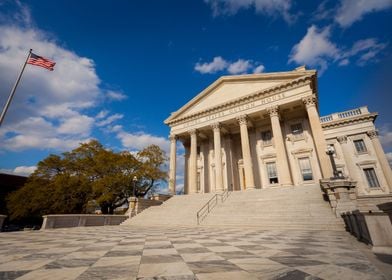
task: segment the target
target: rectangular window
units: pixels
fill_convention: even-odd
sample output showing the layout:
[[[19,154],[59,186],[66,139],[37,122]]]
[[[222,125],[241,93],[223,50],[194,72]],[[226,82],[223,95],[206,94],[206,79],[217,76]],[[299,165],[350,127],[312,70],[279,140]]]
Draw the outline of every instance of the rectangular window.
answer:
[[[295,139],[302,138],[303,136],[303,128],[301,123],[299,123],[291,125],[291,132],[294,138]]]
[[[380,187],[379,182],[376,175],[374,168],[365,168],[364,171],[366,178],[368,182],[368,185],[372,188],[378,188]]]
[[[271,162],[266,164],[268,176],[270,184],[274,184],[278,183],[278,179],[276,167],[276,163],[275,162]]]
[[[353,141],[357,152],[359,153],[363,153],[367,152],[367,150],[363,139],[359,139],[361,140],[355,140]]]
[[[271,145],[272,143],[271,144],[272,134],[270,130],[269,131],[265,131],[261,133],[261,137],[264,145]]]
[[[304,181],[314,180],[313,179],[312,171],[309,158],[300,158],[299,161],[300,170]]]

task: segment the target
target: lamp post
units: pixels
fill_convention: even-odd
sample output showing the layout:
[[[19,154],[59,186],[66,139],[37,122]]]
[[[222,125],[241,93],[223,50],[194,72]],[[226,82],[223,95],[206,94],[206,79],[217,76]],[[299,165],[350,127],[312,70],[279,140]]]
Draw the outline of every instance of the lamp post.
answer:
[[[343,178],[337,169],[335,161],[333,156],[335,152],[333,147],[329,146],[328,146],[326,150],[326,154],[329,156],[333,170],[333,177],[330,179],[341,179]]]
[[[133,179],[133,197],[135,197],[136,189],[136,183],[138,179],[137,180],[137,176],[134,176]]]

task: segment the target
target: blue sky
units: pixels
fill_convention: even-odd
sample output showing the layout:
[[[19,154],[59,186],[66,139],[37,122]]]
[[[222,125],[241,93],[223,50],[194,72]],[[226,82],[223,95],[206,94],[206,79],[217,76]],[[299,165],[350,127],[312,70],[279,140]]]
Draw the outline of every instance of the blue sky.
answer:
[[[0,168],[2,172],[29,173],[39,161],[51,153],[59,153],[76,147],[80,142],[95,138],[107,146],[117,150],[137,150],[148,144],[156,143],[168,151],[168,128],[163,124],[163,120],[222,75],[262,72],[289,71],[300,65],[319,70],[319,98],[321,115],[367,105],[369,109],[380,113],[377,123],[385,150],[392,156],[392,113],[390,109],[392,81],[392,55],[391,48],[392,0],[344,0],[338,1],[252,0],[104,1],[68,1],[63,0],[19,1],[0,1],[0,105],[4,104],[29,48],[33,48],[37,54],[53,59],[58,63],[52,73],[40,67],[28,66],[10,109],[0,130]]]

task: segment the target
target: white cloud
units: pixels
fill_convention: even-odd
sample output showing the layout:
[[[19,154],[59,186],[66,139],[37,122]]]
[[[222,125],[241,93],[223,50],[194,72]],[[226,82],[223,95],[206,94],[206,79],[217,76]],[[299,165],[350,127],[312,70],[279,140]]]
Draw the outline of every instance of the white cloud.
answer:
[[[383,146],[385,150],[391,150],[392,148],[392,125],[387,123],[380,127],[379,133],[380,141]]]
[[[257,67],[253,69],[253,73],[255,73],[255,74],[264,72],[265,68],[264,65],[261,65],[257,66]]]
[[[358,65],[364,65],[371,61],[375,60],[375,58],[387,45],[383,43],[379,43],[376,38],[367,38],[369,39],[360,40],[354,43],[351,49],[345,53],[341,54],[345,59],[356,56],[358,57],[357,62]]]
[[[328,62],[332,60],[336,60],[339,56],[339,50],[335,44],[330,41],[330,29],[331,28],[327,27],[319,31],[316,26],[312,25],[312,26],[308,28],[306,35],[301,39],[301,41],[292,48],[289,60],[289,62],[295,62],[298,64],[306,64],[310,66],[318,67],[321,73],[326,70],[328,66]]]
[[[215,73],[219,71],[221,71],[227,68],[228,64],[228,62],[221,57],[219,55],[218,57],[214,57],[213,61],[209,63],[196,63],[195,68],[195,70],[203,74],[210,73]]]
[[[264,66],[260,64],[257,65],[251,60],[238,59],[237,61],[233,62],[226,60],[220,56],[218,56],[213,58],[212,62],[196,63],[195,67],[194,69],[199,72],[203,74],[212,74],[221,71],[226,71],[230,74],[243,74],[251,72],[256,73],[260,73],[264,71]]]
[[[235,62],[231,63],[227,69],[230,74],[239,74],[246,73],[252,66],[251,61],[247,60],[240,59]]]
[[[107,91],[106,93],[106,97],[110,100],[117,101],[121,101],[127,99],[128,97],[124,94],[120,92],[111,91]]]
[[[109,113],[109,111],[107,110],[102,110],[96,115],[96,119],[102,119],[106,117]]]
[[[19,166],[15,168],[13,172],[14,174],[25,175],[29,175],[34,172],[37,168],[37,166]]]
[[[355,60],[358,65],[362,66],[374,61],[377,61],[377,56],[387,45],[383,43],[379,43],[376,38],[370,38],[357,41],[349,48],[339,47],[331,40],[330,27],[319,29],[314,25],[308,28],[306,35],[293,47],[289,56],[289,62],[294,62],[300,65],[306,64],[307,65],[318,68],[321,74],[327,69],[329,64],[332,63],[337,62],[339,66],[344,66],[350,64],[350,60]]]
[[[355,22],[361,20],[363,16],[369,13],[384,10],[392,7],[392,0],[341,0],[341,3],[336,13],[335,20],[340,26],[345,28],[351,26]]]
[[[116,114],[112,115],[101,121],[97,123],[97,126],[105,126],[110,124],[117,120],[122,119],[124,115],[116,113],[118,114]]]
[[[0,169],[1,174],[2,173],[11,174],[15,175],[28,176],[36,170],[38,168],[35,166],[19,166],[13,169]]]
[[[153,135],[147,133],[141,132],[131,133],[124,131],[121,126],[117,125],[115,129],[117,133],[116,137],[120,140],[123,147],[132,150],[140,150],[150,145],[154,144],[160,147],[168,155],[170,147],[170,142],[167,138]]]
[[[254,8],[256,13],[274,17],[282,16],[286,22],[290,23],[294,20],[294,16],[290,12],[292,4],[292,0],[205,0],[206,3],[210,5],[214,16],[227,15],[232,15],[236,14],[239,10],[244,9],[249,9]]]
[[[109,112],[102,111],[96,116],[89,116],[88,110],[101,104],[104,97],[114,100],[121,100],[125,98],[123,94],[111,91],[106,92],[100,88],[100,81],[95,69],[94,61],[88,58],[79,56],[75,53],[63,47],[53,39],[50,35],[34,26],[28,8],[17,1],[18,13],[11,17],[0,13],[0,92],[5,93],[9,92],[26,58],[28,51],[27,47],[31,47],[34,53],[50,58],[56,62],[55,70],[51,71],[35,66],[27,65],[19,86],[0,130],[0,151],[19,151],[32,148],[42,150],[53,149],[57,150],[72,149],[91,138],[92,130],[97,118],[103,126],[104,121],[111,123],[119,118],[118,114],[110,119],[103,120]],[[6,94],[0,94],[0,105],[4,104],[7,97]]]

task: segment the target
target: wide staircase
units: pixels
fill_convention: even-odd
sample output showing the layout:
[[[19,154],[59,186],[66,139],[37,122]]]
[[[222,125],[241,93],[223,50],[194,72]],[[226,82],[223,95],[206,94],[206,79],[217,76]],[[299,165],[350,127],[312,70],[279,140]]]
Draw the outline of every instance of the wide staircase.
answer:
[[[178,225],[191,226],[197,225],[196,212],[204,205],[215,195],[210,193],[208,194],[176,195],[169,199],[159,206],[152,206],[134,217],[123,222],[122,225],[158,226],[174,226]]]
[[[194,226],[198,224],[197,213],[209,200],[218,202],[212,204],[210,211],[199,223],[204,226],[252,227],[266,229],[273,229],[314,230],[344,230],[343,222],[341,218],[336,218],[327,202],[323,200],[321,191],[318,185],[310,186],[282,187],[273,188],[231,192],[225,201],[212,199],[215,194],[199,194],[175,196],[162,204],[161,206],[154,206],[147,209],[133,218],[125,221],[122,225],[157,226]]]
[[[202,224],[212,226],[227,226],[254,227],[266,229],[285,229],[308,230],[344,230],[344,223],[342,219],[337,217],[333,214],[328,202],[323,200],[322,193],[318,185],[310,186],[283,187],[258,190],[251,190],[240,192],[232,192],[224,203],[220,204],[203,220]]]

